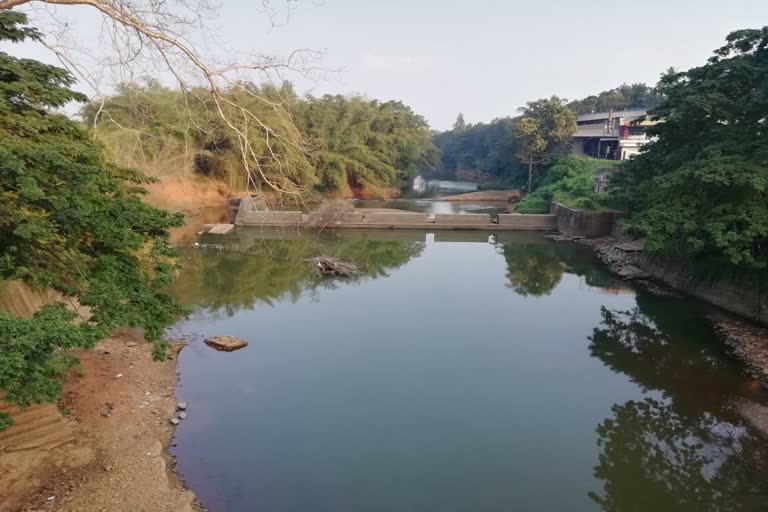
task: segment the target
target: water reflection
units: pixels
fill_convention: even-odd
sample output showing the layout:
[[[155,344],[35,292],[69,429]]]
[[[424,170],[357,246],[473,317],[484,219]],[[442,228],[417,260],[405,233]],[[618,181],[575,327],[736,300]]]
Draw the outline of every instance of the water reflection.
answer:
[[[509,243],[496,243],[497,250],[503,255],[507,266],[506,278],[508,287],[519,295],[539,297],[549,295],[559,284],[564,273],[571,273],[584,277],[586,286],[608,293],[618,293],[626,289],[626,285],[613,277],[601,268],[595,265],[594,257],[588,248],[574,244],[562,244],[538,237],[527,241],[515,240]]]
[[[507,264],[507,272],[508,286],[518,294],[522,296],[530,295],[537,296],[548,295],[560,281],[564,272],[564,268],[550,244],[505,244],[500,248]]]
[[[255,502],[266,509],[305,511],[471,510],[485,512],[554,510],[631,512],[766,510],[766,449],[764,441],[738,414],[738,404],[765,404],[765,396],[717,346],[695,303],[628,292],[596,262],[589,248],[525,233],[382,231],[299,233],[240,229],[225,242],[250,254],[191,251],[175,292],[188,306],[229,313],[215,318],[199,314],[179,327],[204,336],[225,333],[259,340],[238,354],[221,354],[193,342],[181,355],[182,397],[198,410],[177,429],[179,467],[186,479],[211,510],[249,511]],[[353,286],[315,276],[307,259],[322,253],[359,262],[368,272]],[[336,288],[319,296],[318,289]]]
[[[424,242],[404,240],[375,240],[365,237],[342,237],[331,233],[318,236],[306,236],[295,233],[272,233],[276,239],[270,239],[257,230],[239,232],[241,236],[225,239],[226,251],[188,249],[185,253],[184,270],[171,290],[185,306],[208,309],[214,312],[223,310],[230,316],[240,309],[249,309],[259,302],[270,304],[285,298],[295,302],[303,293],[313,293],[316,289],[333,287],[339,279],[318,277],[310,260],[319,255],[333,256],[354,261],[364,272],[363,278],[344,278],[347,282],[364,278],[386,277],[387,272],[404,264],[421,253],[424,248]]]
[[[612,415],[597,426],[599,461],[593,472],[603,483],[603,493],[590,493],[590,497],[605,511],[617,512],[649,510],[670,511],[716,511],[765,510],[768,506],[768,462],[761,435],[748,425],[734,409],[739,400],[762,400],[760,392],[749,386],[733,361],[723,356],[715,344],[705,342],[712,338],[695,307],[684,308],[667,300],[639,295],[636,308],[626,311],[613,311],[602,307],[602,321],[590,338],[590,353],[617,373],[625,374],[650,396],[642,400],[632,400],[612,406]]]
[[[598,444],[601,450],[595,476],[604,481],[603,493],[590,493],[590,497],[606,512],[646,511],[759,511],[768,508],[768,466],[762,440],[742,424],[726,422],[707,414],[695,417],[684,416],[673,404],[647,398],[639,401],[632,400],[612,408],[612,416],[597,426]]]
[[[259,302],[270,304],[286,298],[294,302],[304,293],[314,293],[317,289],[334,287],[341,280],[316,276],[310,260],[317,255],[335,256],[353,261],[364,270],[363,278],[381,278],[421,254],[426,245],[427,233],[420,231],[343,231],[312,234],[290,231],[268,231],[253,229],[237,231],[234,236],[205,240],[225,245],[226,251],[187,249],[184,256],[184,270],[171,290],[185,306],[226,312],[229,316],[244,308],[251,308]],[[573,244],[555,243],[536,235],[505,233],[492,235],[480,232],[445,231],[431,235],[436,243],[451,242],[465,243],[482,242],[493,244],[506,261],[506,285],[520,296],[546,296],[561,282],[564,272],[584,276],[587,286],[611,292],[621,289],[622,285],[595,265],[590,249]]]

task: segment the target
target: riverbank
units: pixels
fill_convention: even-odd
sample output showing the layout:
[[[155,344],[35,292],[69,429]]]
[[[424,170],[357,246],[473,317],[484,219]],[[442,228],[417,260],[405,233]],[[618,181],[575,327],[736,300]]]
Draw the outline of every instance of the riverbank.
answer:
[[[650,269],[644,263],[642,245],[637,242],[620,241],[612,237],[591,238],[577,238],[576,241],[591,247],[599,260],[608,267],[610,271],[622,278],[631,281],[640,288],[657,295],[675,295],[688,294],[685,289],[679,289],[663,279],[663,273],[654,272],[655,267]],[[745,363],[754,377],[768,384],[768,328],[761,326],[732,314],[721,311],[718,304],[712,304],[713,312],[706,317],[718,338],[727,346],[734,355]],[[567,235],[555,235],[550,238],[558,240],[575,240]],[[768,422],[764,423],[764,431],[768,432]]]
[[[173,428],[169,421],[176,409],[175,388],[177,379],[176,356],[183,345],[175,344],[167,361],[158,363],[151,359],[152,348],[135,330],[124,330],[98,344],[94,350],[80,352],[81,372],[66,383],[58,409],[66,412],[65,424],[57,429],[71,429],[73,434],[58,444],[54,442],[21,450],[0,452],[0,472],[3,484],[0,488],[0,512],[56,511],[69,512],[112,511],[119,512],[196,512],[202,509],[174,472],[175,462],[166,450],[173,436]],[[9,436],[25,428],[33,430],[42,419],[42,412],[21,420],[0,436]]]

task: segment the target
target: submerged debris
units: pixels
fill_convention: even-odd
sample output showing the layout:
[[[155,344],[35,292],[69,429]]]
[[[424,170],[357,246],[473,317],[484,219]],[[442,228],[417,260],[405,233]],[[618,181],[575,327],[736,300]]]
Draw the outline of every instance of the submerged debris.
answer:
[[[314,263],[315,269],[319,276],[331,276],[352,277],[361,275],[363,273],[355,263],[343,260],[334,257],[320,256],[309,260]]]

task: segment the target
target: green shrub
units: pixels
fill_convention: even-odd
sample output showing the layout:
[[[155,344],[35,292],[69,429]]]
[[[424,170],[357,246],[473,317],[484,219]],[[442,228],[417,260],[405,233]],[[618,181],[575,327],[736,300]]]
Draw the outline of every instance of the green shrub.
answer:
[[[550,202],[555,201],[569,207],[587,210],[595,210],[600,208],[601,204],[599,196],[593,192],[595,170],[611,164],[607,161],[570,155],[559,159],[548,171],[544,178],[540,180],[536,189],[532,193],[525,196],[518,204],[515,210],[520,213],[548,213],[550,209]]]

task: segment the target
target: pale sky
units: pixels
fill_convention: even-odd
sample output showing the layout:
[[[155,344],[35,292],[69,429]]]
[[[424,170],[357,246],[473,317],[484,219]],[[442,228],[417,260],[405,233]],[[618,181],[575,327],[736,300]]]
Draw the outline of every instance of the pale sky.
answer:
[[[660,74],[671,65],[682,70],[704,63],[731,30],[759,27],[768,24],[768,0],[644,0],[640,2],[551,0],[321,0],[296,2],[287,22],[273,28],[255,6],[258,0],[223,0],[218,19],[211,23],[222,47],[234,54],[249,51],[286,55],[295,49],[306,48],[325,51],[322,67],[343,70],[314,83],[298,81],[299,92],[344,94],[359,93],[371,98],[402,100],[427,119],[434,129],[448,129],[460,110],[468,122],[478,122],[512,114],[527,101],[555,94],[572,100],[629,82],[655,84]],[[96,44],[93,12],[79,13],[71,21],[83,45]],[[22,52],[38,58],[42,53],[23,47]]]

